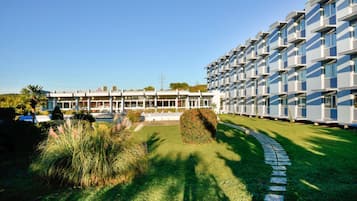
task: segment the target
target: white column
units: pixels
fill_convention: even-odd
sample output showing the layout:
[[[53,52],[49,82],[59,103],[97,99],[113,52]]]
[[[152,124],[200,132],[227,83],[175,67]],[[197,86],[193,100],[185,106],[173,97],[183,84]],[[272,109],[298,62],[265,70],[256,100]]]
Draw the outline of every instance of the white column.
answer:
[[[201,101],[201,97],[198,97],[198,108],[202,107],[201,106],[201,103],[200,105]]]
[[[109,98],[109,102],[110,106],[108,107],[110,107],[109,112],[112,113],[113,113],[113,98],[111,95]]]
[[[124,110],[124,97],[122,95],[121,100],[121,112],[125,111]]]
[[[178,110],[178,97],[176,97],[175,102],[175,107],[177,113]]]
[[[79,110],[79,97],[76,97],[75,100],[75,109],[77,113]]]
[[[91,99],[92,98],[88,97],[87,102],[87,109],[90,114],[91,108]]]
[[[187,96],[186,101],[186,109],[190,109],[190,100],[189,96]]]
[[[154,102],[155,112],[157,112],[157,95],[155,95]]]
[[[146,98],[144,96],[143,101],[143,108],[145,111],[146,105]]]

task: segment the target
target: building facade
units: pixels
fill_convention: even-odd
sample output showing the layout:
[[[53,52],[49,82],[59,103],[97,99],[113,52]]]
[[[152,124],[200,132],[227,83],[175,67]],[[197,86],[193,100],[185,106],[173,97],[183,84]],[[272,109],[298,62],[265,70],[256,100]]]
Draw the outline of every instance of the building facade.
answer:
[[[93,91],[81,92],[51,92],[47,94],[47,110],[53,110],[55,106],[59,106],[61,110],[84,111],[104,113],[122,112],[126,110],[139,110],[156,112],[159,111],[180,111],[193,108],[219,108],[220,100],[217,94],[210,92],[196,92],[178,91],[99,91],[91,92]]]
[[[343,125],[357,125],[357,0],[310,0],[306,2],[304,10],[291,12],[284,21],[278,21],[272,24],[267,32],[260,32],[253,38],[240,45],[207,66],[207,81],[209,92],[218,91],[223,94],[221,112],[253,116],[269,117],[279,119],[302,120],[325,123],[337,123]]]

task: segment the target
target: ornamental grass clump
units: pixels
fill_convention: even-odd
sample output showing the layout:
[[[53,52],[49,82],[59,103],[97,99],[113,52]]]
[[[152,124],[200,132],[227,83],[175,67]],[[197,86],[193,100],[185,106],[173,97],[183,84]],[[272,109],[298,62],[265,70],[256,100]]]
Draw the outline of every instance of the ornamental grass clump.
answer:
[[[182,139],[184,143],[199,144],[208,143],[214,140],[216,135],[217,123],[217,116],[212,110],[208,109],[193,109],[185,111],[181,116],[180,119],[180,127]]]
[[[137,175],[142,173],[147,169],[146,152],[144,145],[131,144],[126,138],[119,135],[113,138],[112,128],[104,126],[96,126],[92,127],[88,122],[86,123],[81,121],[75,122],[66,121],[66,123],[54,129],[51,128],[47,139],[39,145],[40,156],[31,164],[30,169],[35,173],[50,182],[62,185],[79,186],[85,187],[90,186],[97,186],[129,182]]]

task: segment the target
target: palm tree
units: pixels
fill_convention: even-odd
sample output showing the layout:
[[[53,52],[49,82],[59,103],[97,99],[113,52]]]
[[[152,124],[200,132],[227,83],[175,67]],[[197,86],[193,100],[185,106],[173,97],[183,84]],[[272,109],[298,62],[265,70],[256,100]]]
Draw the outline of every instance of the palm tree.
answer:
[[[35,119],[36,107],[38,104],[43,104],[46,100],[45,93],[44,95],[43,87],[38,85],[28,85],[28,86],[22,89],[21,92],[26,98],[26,101],[30,104],[31,110],[32,119],[33,123],[35,123]]]

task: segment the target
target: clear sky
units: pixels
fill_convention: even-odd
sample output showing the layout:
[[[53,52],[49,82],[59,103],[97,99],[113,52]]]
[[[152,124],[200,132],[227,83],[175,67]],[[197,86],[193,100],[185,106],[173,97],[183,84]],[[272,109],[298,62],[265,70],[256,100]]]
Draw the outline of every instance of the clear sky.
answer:
[[[284,20],[287,14],[294,10],[300,10],[304,8],[305,1],[301,0],[0,0],[0,93],[19,92],[21,88],[29,84],[38,84],[51,91],[96,89],[104,85],[110,87],[115,85],[122,89],[136,89],[151,85],[160,88],[160,76],[164,76],[164,87],[168,88],[170,82],[186,82],[190,84],[206,83],[204,67],[209,63],[251,37],[255,36],[260,31],[267,31],[270,24],[278,20]]]

